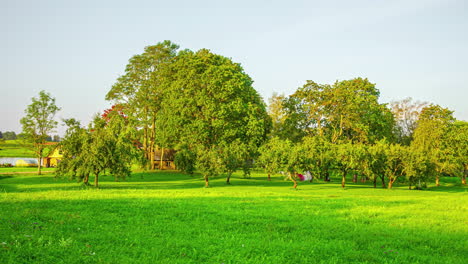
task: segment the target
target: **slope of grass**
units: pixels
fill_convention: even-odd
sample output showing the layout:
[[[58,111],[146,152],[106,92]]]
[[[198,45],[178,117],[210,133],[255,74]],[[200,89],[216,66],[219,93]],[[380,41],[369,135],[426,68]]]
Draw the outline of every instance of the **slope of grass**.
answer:
[[[406,186],[398,186],[394,190],[374,189],[370,185],[349,183],[344,191],[339,186],[339,179],[331,183],[301,183],[298,191],[291,189],[291,183],[278,178],[268,183],[264,174],[254,174],[251,179],[242,179],[236,174],[231,185],[225,185],[223,178],[211,179],[212,188],[203,188],[203,179],[170,172],[135,173],[126,182],[114,182],[112,177],[102,177],[101,188],[95,189],[49,175],[0,175],[0,263],[464,263],[468,257],[466,250],[468,243],[466,188],[458,185],[454,179],[445,179],[444,186],[423,191],[409,191]]]
[[[19,140],[6,140],[5,142],[0,144],[0,157],[34,157],[34,153],[29,149]]]

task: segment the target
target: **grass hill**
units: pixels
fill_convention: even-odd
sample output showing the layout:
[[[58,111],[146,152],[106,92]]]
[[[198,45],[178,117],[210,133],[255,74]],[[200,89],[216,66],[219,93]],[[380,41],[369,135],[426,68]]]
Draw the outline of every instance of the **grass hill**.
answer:
[[[21,140],[7,140],[3,142],[5,143],[0,143],[0,157],[34,157],[34,153],[26,147],[24,143],[21,142]]]

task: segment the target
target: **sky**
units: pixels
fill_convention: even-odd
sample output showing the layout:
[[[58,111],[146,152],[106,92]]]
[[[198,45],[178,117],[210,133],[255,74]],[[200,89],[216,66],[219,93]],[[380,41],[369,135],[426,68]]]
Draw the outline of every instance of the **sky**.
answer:
[[[385,103],[410,97],[415,100],[438,104],[454,111],[455,118],[468,121],[468,0],[313,0],[303,1],[247,0],[225,1],[214,0],[144,1],[135,0],[123,1],[113,0],[47,1],[0,0],[0,131],[21,132],[20,120],[32,97],[37,97],[41,89],[49,92],[62,109],[56,119],[75,118],[88,125],[93,115],[110,107],[111,103],[105,100],[105,95],[123,72],[132,55],[141,54],[145,47],[168,39],[185,49],[198,50],[204,48],[240,63],[254,81],[254,87],[266,101],[274,93],[289,95],[308,80],[323,84],[360,77],[367,78],[381,91],[380,102]],[[59,125],[57,132],[63,135],[64,127]]]

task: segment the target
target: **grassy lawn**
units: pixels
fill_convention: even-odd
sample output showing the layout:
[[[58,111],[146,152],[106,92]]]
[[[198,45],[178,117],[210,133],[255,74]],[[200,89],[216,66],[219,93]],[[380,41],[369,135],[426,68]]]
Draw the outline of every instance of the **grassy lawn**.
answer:
[[[225,185],[223,178],[211,179],[212,188],[202,188],[203,180],[199,177],[192,177],[172,172],[152,173],[135,173],[126,182],[114,182],[112,177],[102,177],[100,189],[88,188],[64,179],[57,179],[50,175],[0,175],[0,263],[466,263],[468,242],[467,188],[459,185],[459,179],[447,178],[439,188],[432,187],[424,191],[409,191],[406,186],[396,186],[395,190],[373,189],[370,185],[348,183],[348,188],[341,190],[338,179],[330,183],[301,183],[297,192],[291,188],[291,183],[277,177],[268,183],[264,174],[253,174],[252,179],[242,179],[236,174],[231,185]]]
[[[34,157],[34,153],[30,150],[19,140],[6,140],[4,144],[0,144],[0,157]]]

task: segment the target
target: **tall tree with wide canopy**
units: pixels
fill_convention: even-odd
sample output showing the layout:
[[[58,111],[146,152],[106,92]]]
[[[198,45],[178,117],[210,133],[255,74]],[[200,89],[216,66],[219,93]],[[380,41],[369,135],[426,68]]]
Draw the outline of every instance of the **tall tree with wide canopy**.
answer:
[[[284,105],[286,109],[287,116],[285,123],[289,130],[298,132],[293,134],[297,134],[301,132],[308,135],[324,135],[328,137],[330,141],[334,143],[343,140],[350,140],[354,142],[371,143],[383,138],[391,139],[393,126],[393,116],[385,104],[378,104],[378,98],[380,93],[376,87],[366,79],[358,78],[350,80],[338,81],[331,85],[318,84],[312,81],[308,81],[304,86],[299,89],[285,101]]]
[[[24,139],[27,143],[30,143],[38,161],[38,175],[41,175],[42,159],[46,153],[43,153],[47,147],[46,144],[48,135],[56,129],[58,122],[54,119],[56,114],[61,109],[55,105],[55,99],[48,93],[42,90],[37,98],[32,98],[32,102],[25,110],[26,116],[20,120],[22,127]]]
[[[157,137],[159,132],[163,132],[168,145],[176,146],[183,143],[196,154],[198,169],[202,171],[205,181],[205,185],[209,186],[209,177],[218,174],[224,165],[218,152],[228,143],[238,141],[250,147],[249,153],[255,153],[255,149],[263,142],[270,127],[271,122],[267,114],[265,105],[261,97],[252,86],[253,81],[244,71],[240,64],[232,62],[229,58],[214,54],[205,49],[194,52],[186,50],[181,52],[170,65],[169,70],[164,81],[165,96],[161,108],[161,115],[157,116],[156,126],[168,128],[165,131],[156,131]]]
[[[164,80],[165,67],[173,61],[177,53],[179,46],[167,40],[154,45],[145,47],[144,53],[132,57],[126,67],[124,75],[120,76],[106,96],[106,100],[110,100],[125,106],[125,114],[128,115],[129,125],[134,127],[140,131],[139,137],[147,164],[154,170],[154,154],[158,143],[156,135],[157,127],[155,122],[161,107],[164,91],[162,84]],[[164,142],[159,142],[159,144],[164,144]]]

